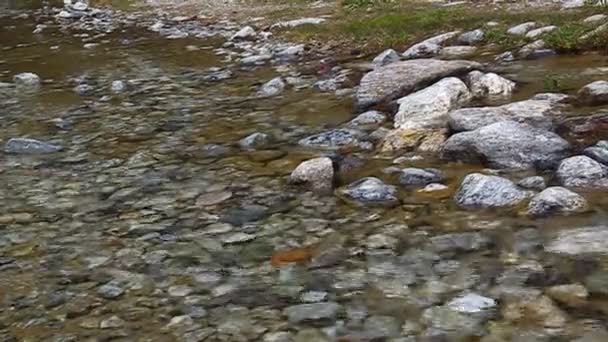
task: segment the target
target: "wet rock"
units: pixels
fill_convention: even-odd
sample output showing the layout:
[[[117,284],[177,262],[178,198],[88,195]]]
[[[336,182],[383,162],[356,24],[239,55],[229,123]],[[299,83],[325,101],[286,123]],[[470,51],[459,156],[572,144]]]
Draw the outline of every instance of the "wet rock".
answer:
[[[16,75],[13,77],[13,81],[16,85],[21,86],[30,87],[34,87],[39,86],[41,82],[41,78],[36,74],[28,72],[24,72],[26,73],[21,73]]]
[[[257,149],[268,146],[271,141],[270,135],[264,133],[256,132],[246,137],[239,141],[239,147],[250,150]]]
[[[382,152],[391,152],[403,150],[409,151],[414,150],[421,152],[432,153],[440,152],[442,144],[446,141],[447,129],[418,129],[414,130],[402,129],[395,129],[390,131],[384,136],[379,145],[379,150]]]
[[[549,187],[533,197],[528,206],[528,214],[535,217],[542,217],[557,214],[565,215],[583,212],[588,209],[588,204],[585,198],[563,187]]]
[[[425,169],[415,168],[407,168],[402,170],[399,176],[399,183],[406,186],[425,186],[432,183],[437,183],[443,180],[442,172],[440,170],[429,168]]]
[[[255,29],[250,26],[245,26],[233,35],[230,39],[233,40],[252,40],[256,38],[256,33]]]
[[[545,328],[563,328],[568,320],[567,315],[549,298],[545,296],[540,296],[534,299],[518,301],[509,303],[503,307],[502,314],[506,320],[514,322],[533,324],[541,326]]]
[[[545,251],[552,253],[563,254],[575,256],[589,254],[608,254],[608,227],[601,225],[597,226],[590,226],[567,230],[563,231],[557,235],[557,237],[545,245]]]
[[[454,31],[452,32],[444,33],[425,40],[412,46],[405,51],[402,56],[407,59],[413,59],[420,58],[431,57],[437,54],[441,50],[441,46],[458,35],[461,31]]]
[[[386,184],[379,179],[372,177],[367,177],[354,182],[339,191],[340,193],[349,199],[365,205],[395,205],[398,201],[396,187]]]
[[[95,88],[92,86],[88,84],[80,84],[73,88],[75,93],[81,96],[90,96],[94,94]]]
[[[495,57],[495,60],[498,62],[504,63],[511,62],[515,60],[515,57],[513,53],[509,51],[507,51]]]
[[[480,233],[474,232],[476,233],[463,233],[445,234],[432,237],[430,240],[433,250],[439,253],[449,252],[450,253],[457,253],[477,251],[488,247],[493,243],[490,239]]]
[[[529,31],[538,25],[534,22],[527,22],[512,27],[507,30],[507,33],[513,35],[524,35]]]
[[[203,79],[207,81],[219,81],[228,79],[232,77],[233,75],[232,71],[225,69],[226,70],[218,69],[211,69],[209,74],[204,76]]]
[[[281,77],[276,77],[261,86],[257,93],[258,96],[263,97],[270,97],[278,95],[284,91],[285,87],[285,83]]]
[[[449,189],[449,187],[443,184],[436,183],[432,183],[427,185],[422,189],[418,190],[418,192],[424,193],[428,193],[435,192],[444,191]]]
[[[420,59],[416,60],[403,61],[392,63],[382,67],[377,68],[363,76],[356,94],[356,103],[359,108],[363,109],[384,102],[389,102],[397,98],[407,95],[419,88],[444,77],[461,74],[482,67],[478,63],[467,61],[444,61],[432,59]]]
[[[206,193],[197,198],[196,203],[196,207],[206,206],[210,206],[219,204],[224,202],[231,198],[233,194],[231,191],[216,191],[212,192]]]
[[[517,184],[519,186],[526,189],[541,191],[545,189],[546,188],[546,184],[544,178],[540,176],[530,176],[532,177],[527,177],[519,181]]]
[[[98,288],[97,293],[99,296],[105,299],[115,299],[123,295],[125,291],[124,289],[116,285],[109,283],[104,285],[103,285]]]
[[[582,87],[577,93],[579,101],[585,104],[590,105],[599,105],[608,104],[608,81],[596,81]]]
[[[298,19],[287,21],[280,22],[276,23],[271,26],[271,29],[280,28],[294,28],[299,26],[308,25],[318,25],[326,21],[326,19],[322,18],[301,18],[299,19]]]
[[[236,226],[240,226],[247,223],[254,222],[260,220],[268,215],[268,208],[264,206],[258,205],[243,205],[242,207],[229,209],[224,212],[221,217],[221,222],[229,223]]]
[[[608,170],[605,166],[594,160],[586,156],[575,156],[563,160],[559,165],[555,174],[561,185],[568,187],[576,187],[593,189],[604,188],[608,187]]]
[[[121,328],[125,325],[125,321],[123,320],[119,317],[114,315],[101,321],[100,324],[100,328],[103,329],[112,329]]]
[[[466,175],[454,198],[457,204],[461,207],[469,209],[490,208],[496,208],[513,206],[519,203],[528,197],[527,193],[519,189],[514,183],[507,179],[496,176],[489,176],[477,173]]]
[[[481,312],[487,310],[491,310],[497,307],[496,301],[494,299],[482,296],[475,293],[470,293],[454,299],[448,303],[447,302],[447,307],[455,311],[465,313],[476,313]]]
[[[428,328],[423,335],[425,338],[450,341],[467,340],[474,336],[480,336],[484,335],[484,324],[495,315],[495,311],[493,307],[489,306],[489,308],[478,312],[468,313],[445,305],[443,306],[435,306],[425,310],[422,315],[421,320]]]
[[[406,96],[398,100],[399,110],[395,116],[395,128],[408,129],[441,128],[446,127],[447,115],[449,111],[469,101],[471,97],[467,87],[462,81],[454,77],[448,77],[424,89]]]
[[[608,165],[608,141],[600,141],[595,145],[584,149],[583,154],[605,165]]]
[[[439,56],[444,58],[449,59],[465,58],[473,56],[477,51],[477,47],[465,45],[466,46],[450,46],[442,48],[440,52],[439,51]]]
[[[111,87],[112,92],[117,93],[122,93],[126,91],[127,89],[127,83],[121,80],[117,80],[112,82]]]
[[[400,60],[400,56],[399,55],[395,50],[391,49],[387,49],[381,53],[373,59],[372,64],[376,66],[383,66]]]
[[[283,331],[277,331],[279,332],[274,332],[266,333],[263,338],[263,342],[291,342],[293,339],[293,334],[289,332]]]
[[[507,104],[502,106],[494,107],[483,107],[463,108],[452,111],[448,114],[449,124],[451,129],[457,132],[474,130],[500,121],[508,120],[527,124],[539,128],[550,130],[554,128],[554,122],[562,113],[562,106],[557,103],[546,100],[527,100]]]
[[[518,52],[520,57],[526,59],[537,59],[549,56],[557,55],[556,54],[555,50],[550,49],[546,48],[546,43],[542,40],[539,39],[522,47]]]
[[[386,115],[378,111],[372,111],[368,111],[358,115],[357,117],[350,121],[347,125],[355,127],[375,125],[376,126],[381,124],[386,121]]]
[[[372,149],[372,144],[364,140],[364,134],[360,131],[352,129],[334,129],[301,139],[298,143],[303,146],[315,148],[330,149],[348,148],[365,149]]]
[[[530,31],[526,33],[525,37],[529,39],[535,39],[539,37],[544,34],[551,32],[557,29],[557,26],[546,26],[539,28],[531,30]]]
[[[374,340],[390,338],[399,336],[401,332],[401,325],[399,321],[394,317],[390,316],[370,316],[365,322],[363,328],[365,336],[370,340]]]
[[[458,160],[468,162],[483,162],[490,167],[499,168],[526,169],[535,167],[542,169],[549,168],[557,164],[559,160],[567,155],[570,147],[569,143],[554,133],[511,121],[502,121],[467,132],[459,133],[450,137],[443,146],[441,153],[441,158],[449,160]]]
[[[577,308],[583,306],[587,303],[587,299],[589,295],[588,291],[583,285],[579,284],[566,284],[564,285],[558,285],[547,288],[545,292],[550,297],[554,300],[558,302],[566,305],[570,307]]]
[[[257,235],[240,232],[235,232],[237,233],[233,233],[223,236],[221,239],[222,243],[225,244],[238,244],[248,242],[253,240],[257,237],[255,236]]]
[[[317,158],[303,162],[291,173],[290,182],[294,184],[303,184],[315,191],[326,193],[333,189],[334,170],[332,160],[326,157]]]
[[[205,158],[216,158],[228,155],[231,149],[225,146],[214,144],[206,144],[201,147],[201,156]]]
[[[253,65],[260,65],[264,64],[272,58],[272,55],[268,54],[264,54],[260,55],[255,55],[246,57],[241,59],[241,64],[250,66]]]
[[[507,97],[511,95],[517,84],[494,73],[483,73],[479,71],[472,71],[467,76],[466,81],[471,93],[474,98],[482,99],[488,97]]]
[[[485,35],[484,31],[480,29],[475,29],[477,30],[474,30],[462,33],[457,39],[456,42],[457,44],[466,45],[475,45],[483,41]]]
[[[296,324],[303,323],[314,323],[331,322],[335,321],[339,313],[343,310],[342,306],[334,302],[325,302],[321,303],[302,304],[288,307],[284,310],[284,314],[288,317],[289,322]]]
[[[598,14],[587,17],[583,21],[583,23],[591,25],[597,25],[597,24],[605,22],[608,18],[608,15],[602,14]]]
[[[25,138],[12,138],[4,145],[4,152],[12,154],[47,154],[59,152],[63,150],[62,146],[49,143],[33,139]]]

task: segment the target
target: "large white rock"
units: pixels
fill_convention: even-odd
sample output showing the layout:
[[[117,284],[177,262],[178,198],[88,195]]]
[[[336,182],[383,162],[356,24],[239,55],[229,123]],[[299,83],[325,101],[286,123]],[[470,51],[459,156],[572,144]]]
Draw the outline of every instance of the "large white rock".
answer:
[[[424,89],[411,94],[398,100],[399,110],[394,119],[394,124],[395,128],[410,129],[435,128],[441,128],[447,126],[447,113],[451,110],[468,102],[471,98],[468,88],[460,79],[453,77],[448,77]]]
[[[556,171],[556,176],[560,184],[569,187],[576,187],[592,189],[603,189],[608,188],[608,168],[600,163],[586,156],[575,156],[562,160]]]

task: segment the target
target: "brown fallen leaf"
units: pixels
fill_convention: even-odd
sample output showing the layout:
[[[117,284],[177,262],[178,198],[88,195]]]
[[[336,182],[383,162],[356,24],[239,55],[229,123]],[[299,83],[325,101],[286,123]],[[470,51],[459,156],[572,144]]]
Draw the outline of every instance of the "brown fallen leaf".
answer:
[[[312,249],[309,247],[302,247],[275,253],[271,258],[271,265],[275,267],[280,267],[292,263],[307,262],[311,260],[312,256]]]

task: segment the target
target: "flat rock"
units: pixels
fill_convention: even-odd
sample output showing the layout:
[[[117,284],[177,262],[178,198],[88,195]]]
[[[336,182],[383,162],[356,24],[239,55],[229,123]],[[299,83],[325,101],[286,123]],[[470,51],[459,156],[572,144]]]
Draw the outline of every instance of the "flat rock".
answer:
[[[501,169],[507,168],[516,169],[524,169],[533,168],[546,169],[554,166],[563,158],[569,154],[570,144],[555,133],[511,121],[502,121],[470,131],[454,134],[444,143],[441,153],[441,158],[449,160],[457,160],[467,162],[478,163],[482,162],[488,166]]]
[[[425,169],[415,168],[406,168],[400,171],[399,178],[399,183],[406,186],[425,186],[432,183],[438,183],[443,180],[443,176],[441,171],[437,169],[429,168]]]
[[[300,140],[298,143],[303,146],[315,148],[328,149],[350,148],[365,149],[371,149],[373,145],[365,140],[365,134],[360,131],[352,129],[334,129],[307,137]]]
[[[531,30],[530,31],[526,33],[525,37],[531,39],[535,39],[539,37],[544,34],[551,32],[557,29],[557,26],[550,25],[552,26],[546,26],[539,28]]]
[[[572,256],[590,254],[608,254],[608,226],[602,225],[590,226],[567,230],[560,232],[557,237],[545,245],[545,250],[552,253],[564,254]]]
[[[507,30],[507,33],[513,35],[524,35],[529,31],[538,25],[534,22],[527,22],[512,27]]]
[[[450,46],[442,48],[439,53],[440,57],[448,59],[465,58],[473,56],[477,52],[477,47],[473,46],[464,45],[462,46]]]
[[[334,171],[332,160],[326,156],[305,161],[298,165],[294,171],[290,174],[290,183],[295,184],[302,184],[315,191],[324,192],[328,192],[333,189]]]
[[[348,199],[364,205],[393,205],[398,203],[397,190],[395,186],[385,184],[384,182],[377,178],[373,177],[367,177],[356,181],[348,185],[338,192]]]
[[[574,187],[592,189],[600,189],[608,187],[608,168],[595,160],[585,156],[575,156],[562,160],[555,173],[557,179],[563,186],[570,187]]]
[[[47,154],[59,152],[63,150],[62,146],[49,143],[33,139],[25,138],[12,138],[4,145],[4,152],[12,154]]]
[[[485,310],[489,310],[493,309],[497,307],[497,303],[494,299],[482,296],[475,293],[470,293],[454,299],[447,304],[447,306],[455,311],[466,313],[477,313]]]
[[[458,44],[465,45],[474,45],[479,43],[483,41],[485,34],[483,30],[481,29],[478,29],[474,30],[462,33],[456,40],[457,45]]]
[[[591,25],[594,25],[605,22],[608,18],[608,15],[602,14],[597,14],[588,17],[583,20],[583,23]]]
[[[358,115],[357,117],[350,121],[347,125],[352,127],[371,126],[377,126],[385,122],[387,118],[385,114],[381,113],[382,112],[371,110],[373,111],[368,111]]]
[[[358,108],[363,109],[385,102],[389,102],[397,98],[402,97],[422,87],[448,76],[463,74],[474,69],[480,69],[481,65],[475,62],[460,60],[446,61],[431,59],[420,59],[414,60],[395,62],[382,67],[377,68],[363,76],[359,87],[356,94],[356,104]]]
[[[489,238],[478,232],[467,232],[465,233],[460,233],[444,234],[435,236],[430,239],[431,246],[434,251],[440,253],[459,253],[476,251],[487,248],[493,243]]]
[[[590,105],[601,105],[608,104],[608,81],[602,81],[596,81],[588,84],[581,88],[577,93],[579,101],[585,104]]]
[[[469,131],[475,130],[498,122],[507,120],[520,123],[547,130],[553,130],[556,119],[562,114],[563,106],[555,102],[544,100],[526,100],[495,107],[476,107],[456,109],[448,113],[448,122],[450,129],[456,132]]]
[[[515,89],[516,83],[509,80],[494,73],[483,73],[479,71],[471,71],[466,78],[466,82],[473,97],[479,99],[498,97],[509,97]]]
[[[474,173],[466,176],[463,181],[454,198],[456,203],[461,207],[468,209],[495,208],[514,206],[528,197],[528,193],[520,189],[512,182],[505,178]]]
[[[270,97],[278,95],[284,91],[286,85],[282,78],[283,77],[277,77],[263,84],[258,91],[257,95],[261,97]]]
[[[468,102],[471,98],[470,94],[466,85],[460,79],[453,77],[448,77],[424,89],[406,96],[398,100],[399,110],[395,116],[394,121],[395,128],[410,129],[442,128],[446,127],[447,121],[447,113],[453,109]]]
[[[326,21],[326,19],[322,18],[317,18],[311,17],[309,18],[302,18],[288,21],[284,21],[276,23],[271,26],[271,29],[280,28],[293,28],[305,25],[318,25]]]
[[[375,66],[382,66],[395,62],[399,61],[401,58],[397,52],[395,50],[391,49],[387,49],[381,53],[372,60],[372,64]]]
[[[584,212],[589,208],[588,204],[585,198],[580,195],[562,187],[549,187],[533,197],[528,206],[528,214],[534,217],[543,217],[556,214],[566,215]]]
[[[402,56],[407,59],[413,59],[420,58],[431,57],[435,55],[441,50],[441,46],[458,35],[461,31],[454,31],[435,36],[427,39],[423,41],[412,46],[405,51]]]
[[[343,310],[342,306],[334,302],[324,302],[320,303],[302,304],[288,307],[284,310],[284,314],[288,317],[289,322],[296,324],[308,322],[313,322],[326,321],[330,322],[335,321],[339,313]]]

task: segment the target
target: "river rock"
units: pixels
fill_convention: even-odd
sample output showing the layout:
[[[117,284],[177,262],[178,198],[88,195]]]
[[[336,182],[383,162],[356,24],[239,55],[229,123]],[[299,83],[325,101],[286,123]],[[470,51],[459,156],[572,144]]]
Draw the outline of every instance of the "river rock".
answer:
[[[368,111],[363,113],[359,115],[348,123],[347,125],[352,127],[369,126],[378,126],[386,121],[386,115],[378,111],[371,110],[373,111]]]
[[[479,71],[473,71],[467,74],[466,81],[473,98],[482,99],[488,97],[507,97],[511,95],[516,85],[515,83],[494,73],[483,73]]]
[[[570,147],[569,143],[556,134],[551,132],[511,121],[501,121],[472,131],[459,133],[450,137],[443,146],[441,153],[441,158],[449,160],[458,160],[468,162],[483,162],[488,166],[501,169],[505,168],[524,169],[536,167],[542,169],[549,168],[555,165],[568,154]]]
[[[475,30],[474,30],[462,33],[457,39],[456,42],[457,44],[466,45],[475,45],[483,41],[485,33],[482,29],[477,29]]]
[[[382,67],[377,68],[363,76],[356,94],[356,104],[358,108],[364,109],[377,104],[385,102],[389,102],[397,98],[407,95],[421,87],[440,79],[448,76],[462,74],[475,69],[480,69],[481,65],[475,62],[460,60],[446,61],[431,59],[419,59],[414,60],[395,62]]]
[[[552,56],[556,54],[555,50],[550,49],[546,48],[546,44],[543,40],[539,39],[524,46],[518,51],[519,57],[526,59],[537,59],[549,56]]]
[[[603,33],[608,30],[608,23],[605,23],[600,25],[590,32],[586,33],[579,38],[580,41],[585,41],[598,35]]]
[[[395,50],[391,49],[387,49],[381,53],[373,59],[372,64],[375,66],[383,66],[400,60],[400,56],[399,55]]]
[[[461,31],[454,31],[452,32],[444,33],[425,40],[412,46],[405,51],[402,56],[407,59],[415,59],[420,58],[431,57],[439,53],[443,44],[457,36]]]
[[[552,26],[547,26],[531,30],[530,31],[526,33],[525,37],[529,39],[535,39],[539,37],[544,34],[551,32],[557,29],[557,26],[556,26],[550,25]]]
[[[587,299],[589,295],[589,291],[583,285],[579,284],[565,284],[563,285],[558,285],[552,286],[546,289],[546,294],[553,299],[558,302],[566,305],[570,307],[577,308],[583,306],[587,303]]]
[[[570,187],[575,187],[593,189],[604,188],[608,188],[608,168],[600,163],[586,156],[575,156],[562,160],[555,173],[557,179],[563,186]]]
[[[270,97],[278,95],[284,91],[285,87],[285,83],[281,77],[276,77],[262,85],[256,94],[261,97]]]
[[[574,9],[584,7],[586,2],[585,0],[563,0],[562,3],[562,8],[567,9]]]
[[[425,186],[432,183],[440,183],[443,179],[442,173],[440,170],[431,168],[424,169],[416,168],[406,168],[400,171],[399,178],[399,183],[406,186]]]
[[[256,35],[255,29],[250,26],[245,26],[237,32],[231,37],[231,40],[246,40],[255,39]]]
[[[266,146],[270,143],[271,139],[270,135],[263,133],[255,132],[239,141],[239,147],[246,149],[256,149],[261,148]]]
[[[271,26],[271,29],[280,28],[294,28],[299,26],[308,25],[318,25],[326,21],[326,19],[322,18],[299,18],[301,19],[296,19],[288,21],[284,21],[276,23]]]
[[[438,55],[442,58],[450,59],[465,58],[470,57],[476,53],[478,47],[472,46],[464,45],[462,46],[450,46],[442,48]]]
[[[398,201],[397,194],[397,190],[395,186],[385,184],[384,182],[377,178],[373,177],[367,177],[352,183],[340,190],[340,193],[349,199],[364,205],[395,205]]]
[[[364,140],[365,136],[361,131],[350,129],[334,129],[301,139],[298,143],[303,146],[315,148],[328,149],[350,148],[361,149],[370,149],[373,147],[371,143]]]
[[[13,81],[16,85],[20,86],[33,87],[39,86],[41,82],[41,79],[37,74],[28,72],[23,72],[25,73],[20,73],[16,75],[13,77]]]
[[[121,80],[116,80],[111,83],[111,88],[112,92],[117,93],[122,93],[126,91],[127,89],[127,83]]]
[[[595,145],[584,149],[583,154],[603,164],[608,166],[608,141],[600,141]]]
[[[447,304],[447,306],[455,311],[465,313],[477,313],[486,310],[491,310],[497,307],[496,301],[494,299],[482,296],[475,293],[470,293],[454,299]]]
[[[585,104],[590,105],[601,105],[608,104],[608,81],[602,81],[596,81],[586,85],[579,90],[577,94],[579,101]]]
[[[11,154],[47,154],[59,152],[63,150],[62,146],[49,143],[33,139],[25,138],[12,138],[4,145],[4,152]]]
[[[296,324],[302,323],[325,322],[334,322],[339,313],[343,310],[342,306],[334,302],[323,302],[319,303],[302,304],[288,307],[284,310],[284,314],[289,318],[289,322]]]
[[[538,128],[549,130],[554,129],[554,122],[562,113],[562,106],[551,101],[541,100],[526,100],[495,107],[479,107],[463,108],[452,111],[448,113],[448,122],[450,129],[456,132],[466,131],[470,131],[505,120],[526,124]]]
[[[315,191],[324,192],[328,192],[333,188],[334,172],[333,164],[331,159],[327,157],[320,158],[317,158],[302,162],[291,174],[290,178],[290,182],[294,184],[303,184]]]
[[[602,225],[590,226],[567,230],[560,232],[557,237],[545,245],[545,250],[549,252],[577,256],[575,255],[594,254],[608,254],[608,226]]]
[[[435,341],[465,341],[469,340],[474,336],[481,336],[485,334],[484,326],[486,322],[496,315],[496,311],[494,306],[484,299],[484,303],[488,304],[480,307],[488,307],[485,309],[480,309],[480,311],[469,312],[460,310],[463,306],[458,305],[454,306],[447,305],[430,307],[424,311],[421,318],[421,322],[427,326],[427,330],[423,334],[424,340]],[[470,308],[474,308],[473,304]]]
[[[495,208],[514,206],[528,197],[528,193],[518,188],[514,183],[507,179],[496,176],[490,176],[477,173],[466,175],[454,198],[457,204],[461,207],[468,209]]]
[[[406,96],[398,100],[399,110],[395,116],[394,121],[395,128],[408,129],[442,128],[446,126],[447,120],[447,113],[451,110],[469,101],[471,97],[467,87],[460,79],[453,77],[448,77],[424,89]]]
[[[492,241],[486,236],[478,232],[467,232],[461,233],[444,234],[435,236],[430,239],[432,250],[438,253],[458,253],[471,252],[486,249],[492,245]]]
[[[529,31],[538,25],[534,22],[527,22],[512,27],[507,30],[507,33],[513,35],[524,35]]]
[[[591,25],[596,25],[604,22],[608,19],[608,15],[602,14],[597,14],[588,17],[583,20],[583,23]]]
[[[266,63],[266,62],[272,58],[272,55],[268,54],[259,54],[261,55],[256,55],[248,56],[244,58],[241,59],[241,64],[250,66],[253,65],[261,65]]]
[[[104,285],[103,285],[98,288],[97,293],[99,296],[105,299],[115,299],[123,295],[125,291],[124,289],[116,285],[109,283]]]
[[[413,130],[405,129],[395,129],[388,132],[382,139],[379,144],[379,149],[381,152],[410,151],[416,150],[415,151],[431,153],[439,153],[443,144],[446,140],[447,133],[447,129],[417,129]]]
[[[526,189],[541,191],[545,189],[546,187],[545,179],[543,177],[539,176],[531,176],[520,180],[517,184],[519,186]]]
[[[543,217],[555,214],[561,214],[565,215],[583,212],[588,209],[588,204],[585,198],[563,187],[549,187],[533,197],[528,206],[528,214],[534,217]]]

